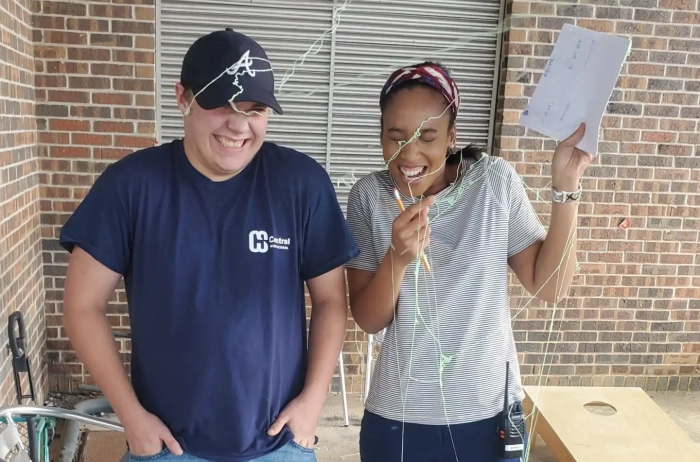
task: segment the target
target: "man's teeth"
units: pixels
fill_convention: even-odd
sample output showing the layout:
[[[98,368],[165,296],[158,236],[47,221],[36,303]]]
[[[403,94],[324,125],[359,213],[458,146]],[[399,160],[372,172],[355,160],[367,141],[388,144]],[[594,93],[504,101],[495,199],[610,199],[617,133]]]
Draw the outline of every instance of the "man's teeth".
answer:
[[[218,136],[216,136],[216,138],[222,145],[226,147],[239,148],[244,144],[244,140],[240,140],[236,141],[226,138]]]
[[[424,168],[422,167],[416,168],[412,168],[400,167],[401,172],[407,177],[413,177],[418,175],[422,172]]]

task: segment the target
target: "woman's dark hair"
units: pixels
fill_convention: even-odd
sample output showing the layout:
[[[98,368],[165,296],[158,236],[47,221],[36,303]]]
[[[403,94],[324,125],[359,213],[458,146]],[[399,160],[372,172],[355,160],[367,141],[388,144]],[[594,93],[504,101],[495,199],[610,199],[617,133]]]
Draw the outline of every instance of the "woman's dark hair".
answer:
[[[485,149],[479,147],[472,143],[461,149],[451,150],[446,153],[447,159],[446,164],[456,164],[465,159],[477,159]],[[387,94],[380,98],[380,109],[382,116],[388,104],[400,90],[405,90],[421,86],[425,87],[437,92],[434,88],[427,84],[418,80],[409,80],[393,87]],[[417,66],[431,65],[441,68],[446,74],[450,75],[449,69],[445,66],[438,62],[430,61],[425,61],[416,65]],[[457,115],[456,111],[451,110],[448,125],[448,129],[452,129],[455,124]],[[383,117],[380,117],[380,127],[383,131]],[[445,101],[445,108],[449,103]]]
[[[481,155],[485,152],[485,149],[480,147],[473,143],[472,143],[458,150],[455,150],[454,153],[448,153],[446,162],[448,165],[455,164],[459,163],[461,160],[465,160],[469,159],[474,160],[478,160]]]

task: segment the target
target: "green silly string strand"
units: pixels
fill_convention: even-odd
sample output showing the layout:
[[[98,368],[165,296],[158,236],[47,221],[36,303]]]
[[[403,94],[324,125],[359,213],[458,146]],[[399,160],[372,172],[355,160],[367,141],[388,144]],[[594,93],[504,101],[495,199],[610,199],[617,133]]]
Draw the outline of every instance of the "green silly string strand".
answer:
[[[434,313],[429,305],[425,311],[434,318],[437,332],[433,332],[429,324],[424,317],[424,312],[419,305],[417,297],[415,307],[413,337],[411,343],[411,350],[406,381],[406,391],[402,386],[401,393],[404,415],[406,404],[406,396],[411,380],[416,380],[411,377],[412,360],[414,345],[415,331],[422,322],[426,330],[435,341],[438,346],[438,382],[442,393],[444,387],[443,380],[443,375],[452,362],[458,357],[460,353],[448,355],[443,352],[439,334],[438,301],[434,282],[433,280],[431,295],[434,301]],[[301,61],[298,65],[303,65],[307,57],[311,54],[316,54],[322,50],[324,37],[336,30],[340,24],[340,13],[345,11],[353,0],[346,0],[342,6],[334,10],[332,27],[323,32],[310,48],[294,62],[291,69],[286,72],[279,85],[279,91],[283,95],[282,88],[293,76],[296,70],[297,62]],[[500,176],[489,164],[480,177],[468,182],[461,181],[459,188],[434,203],[437,213],[431,222],[436,222],[443,213],[455,205],[468,191],[472,187],[481,183],[490,172]],[[273,70],[271,64],[269,69],[256,70],[251,69],[252,61],[243,59],[221,74],[228,73],[236,76],[234,84],[238,86],[239,94],[243,90],[238,83],[238,77],[246,73],[264,72]],[[549,344],[554,331],[554,323],[556,316],[557,305],[555,302],[547,329],[547,340],[543,355],[543,360],[537,379],[538,385],[541,385],[544,375],[546,359],[549,353]],[[504,26],[500,26],[492,31],[474,34],[469,34],[456,42],[450,47],[440,50],[445,51],[460,48],[460,44],[467,43],[473,40],[501,33],[507,30]],[[399,147],[390,160],[384,163],[384,168],[388,168],[389,163],[396,158],[405,146],[419,137],[424,124],[433,119],[441,118],[453,103],[450,103],[442,114],[429,118],[422,122],[409,140],[399,142]],[[399,63],[375,73],[364,73],[357,76],[358,78],[383,75],[391,71],[397,66],[410,64],[421,59],[417,57],[404,63]],[[423,270],[419,260],[415,263],[414,274],[416,281],[415,289],[417,294],[419,276]],[[392,321],[397,354],[397,365],[400,365],[398,354],[398,335],[396,323]],[[518,179],[527,189],[534,192],[537,201],[541,200],[540,191],[529,187],[522,179]],[[576,229],[573,225],[567,243],[567,252],[571,247]],[[538,291],[511,319],[515,319],[537,296]],[[482,162],[488,162],[488,156],[483,156],[471,165],[470,169]],[[560,263],[545,284],[557,273],[559,278],[559,271],[563,263],[563,255]],[[350,183],[354,184],[357,180],[354,171],[350,171]],[[231,103],[233,109],[246,115],[252,115],[238,110],[233,102],[233,97]],[[336,183],[339,188],[341,184],[348,185],[343,179],[338,179]],[[351,84],[340,84],[333,86],[334,90]],[[528,461],[531,444],[529,445],[524,461]],[[448,431],[450,426],[448,413],[445,407],[445,417],[448,422]],[[308,94],[295,94],[295,96],[310,96],[316,93],[315,91]],[[444,164],[435,171],[426,174],[426,176],[440,171]],[[532,422],[529,429],[531,434],[536,423]],[[443,406],[447,406],[444,393],[442,397]],[[402,427],[402,461],[403,459],[403,431]],[[581,270],[576,260],[576,272]],[[433,266],[430,254],[426,253]],[[577,218],[577,214],[574,215],[574,224]],[[433,277],[430,273],[426,279]],[[516,181],[511,178],[507,181]],[[395,277],[392,273],[392,282]],[[452,439],[451,429],[449,435]],[[313,47],[317,47],[316,52]]]

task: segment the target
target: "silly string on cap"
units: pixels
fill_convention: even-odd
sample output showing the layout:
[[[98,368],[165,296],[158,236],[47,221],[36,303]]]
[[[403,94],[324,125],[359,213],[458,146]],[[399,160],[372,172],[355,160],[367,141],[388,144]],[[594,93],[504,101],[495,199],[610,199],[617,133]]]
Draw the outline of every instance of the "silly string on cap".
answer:
[[[255,77],[256,72],[272,72],[271,62],[262,58],[250,57],[250,51],[248,50],[241,56],[239,60],[224,70],[223,72],[213,79],[194,95],[194,97],[185,111],[185,115],[189,115],[190,109],[198,95],[207,89],[211,85],[226,74],[234,76],[235,80],[231,83],[237,90],[229,99],[229,103],[235,111],[247,115],[258,114],[257,110],[247,112],[239,110],[234,102],[235,98],[243,92],[243,88],[239,82],[239,77],[247,73],[250,77]],[[252,67],[254,60],[264,61],[270,64],[270,68],[258,69],[253,69]],[[238,71],[242,68],[242,71]]]

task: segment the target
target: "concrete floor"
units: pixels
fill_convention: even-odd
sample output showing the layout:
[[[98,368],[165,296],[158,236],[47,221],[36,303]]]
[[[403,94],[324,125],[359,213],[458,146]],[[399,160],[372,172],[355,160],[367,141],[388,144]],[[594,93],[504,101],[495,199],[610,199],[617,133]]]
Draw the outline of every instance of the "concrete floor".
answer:
[[[358,445],[360,420],[362,413],[362,403],[360,397],[352,396],[348,398],[348,404],[350,419],[350,425],[345,428],[342,406],[342,400],[340,395],[333,395],[328,398],[318,430],[319,441],[317,452],[319,462],[360,462]],[[672,393],[649,393],[653,400],[700,446],[700,392],[674,392]],[[528,462],[556,462],[542,441],[539,440],[531,450]]]
[[[359,427],[363,409],[361,398],[357,396],[352,396],[348,398],[349,417],[350,425],[345,428],[342,404],[342,399],[340,395],[331,395],[328,399],[317,433],[319,437],[319,443],[317,447],[318,462],[360,462],[358,443],[359,439]],[[542,445],[531,450],[529,462],[556,462]]]
[[[360,421],[362,413],[362,402],[359,396],[355,395],[348,397],[349,425],[345,428],[341,395],[330,395],[328,399],[317,432],[319,439],[317,454],[319,462],[359,462],[358,438]],[[653,400],[700,446],[700,392],[674,392],[672,393],[649,393]],[[123,434],[111,432],[88,432],[80,462],[118,462],[123,454],[124,443]],[[556,462],[542,441],[538,441],[532,449],[529,458],[529,462]]]

